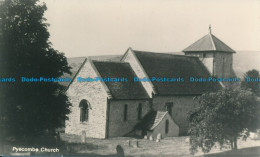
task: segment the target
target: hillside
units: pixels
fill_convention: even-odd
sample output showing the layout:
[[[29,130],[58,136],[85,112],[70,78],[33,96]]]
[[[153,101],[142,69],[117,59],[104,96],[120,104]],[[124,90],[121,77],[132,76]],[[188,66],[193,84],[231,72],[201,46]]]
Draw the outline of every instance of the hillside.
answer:
[[[237,53],[233,55],[233,67],[238,77],[242,77],[245,72],[252,69],[256,69],[260,71],[260,51],[237,51]]]
[[[238,52],[233,55],[233,67],[235,72],[237,76],[242,78],[244,73],[252,69],[256,69],[260,71],[260,51],[236,51]],[[76,73],[86,57],[75,57],[71,58],[68,58],[68,62],[72,69],[71,68],[72,75],[69,75],[67,74],[62,77],[69,77],[73,78]],[[93,60],[117,61],[121,61],[120,60],[122,56],[120,55],[106,55],[104,56],[91,56],[89,57]],[[175,52],[172,54],[183,55],[183,53],[181,52]],[[67,86],[68,83],[63,83],[63,85]]]

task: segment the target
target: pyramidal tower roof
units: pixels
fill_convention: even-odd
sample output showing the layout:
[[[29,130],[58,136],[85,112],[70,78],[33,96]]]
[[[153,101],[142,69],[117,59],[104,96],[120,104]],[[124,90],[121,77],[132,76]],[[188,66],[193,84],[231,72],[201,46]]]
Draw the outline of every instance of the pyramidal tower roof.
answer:
[[[183,52],[194,52],[199,51],[197,52],[206,51],[211,51],[226,52],[235,53],[235,51],[228,46],[223,42],[211,33],[211,27],[209,27],[209,34],[206,35],[194,43],[189,46],[185,49],[184,48]]]

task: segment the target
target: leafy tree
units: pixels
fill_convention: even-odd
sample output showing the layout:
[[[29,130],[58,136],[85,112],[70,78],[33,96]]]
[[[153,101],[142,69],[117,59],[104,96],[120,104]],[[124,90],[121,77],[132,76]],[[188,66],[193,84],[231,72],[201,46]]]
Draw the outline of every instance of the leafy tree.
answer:
[[[257,78],[260,79],[260,75],[258,70],[254,69],[252,70],[250,70],[246,72],[243,79],[241,83],[241,87],[245,89],[249,89],[257,95],[260,96],[260,83],[256,81],[252,81],[252,80],[250,82],[250,79],[257,79]]]
[[[63,126],[68,113],[70,104],[67,97],[62,91],[62,86],[57,83],[59,82],[22,82],[21,77],[34,78],[56,78],[60,77],[65,73],[70,73],[70,68],[64,54],[52,48],[49,39],[49,33],[47,29],[48,25],[44,17],[44,13],[47,8],[45,3],[40,3],[39,0],[6,0],[0,7],[0,15],[1,21],[0,29],[2,32],[0,58],[0,78],[15,78],[15,82],[8,83],[10,82],[1,83],[1,98],[0,103],[2,111],[0,117],[4,117],[7,121],[6,128],[9,136],[13,136],[17,139],[28,139],[41,135],[45,132],[54,132],[55,129]]]
[[[214,93],[206,93],[201,96],[196,98],[199,104],[197,108],[189,113],[189,119],[190,127],[189,131],[190,137],[190,143],[191,147],[190,150],[192,154],[195,154],[200,147],[204,153],[209,152],[213,146],[217,143],[222,147],[231,146],[232,149],[237,149],[237,139],[241,137],[245,139],[249,136],[249,131],[257,129],[259,125],[259,102],[254,94],[250,91],[238,88],[226,88]]]

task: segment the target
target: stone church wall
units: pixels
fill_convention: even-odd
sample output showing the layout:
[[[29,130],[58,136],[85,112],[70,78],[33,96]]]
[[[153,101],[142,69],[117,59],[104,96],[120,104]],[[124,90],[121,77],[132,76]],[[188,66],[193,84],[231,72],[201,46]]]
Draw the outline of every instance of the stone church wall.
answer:
[[[186,52],[185,55],[192,56],[197,56],[207,68],[212,75],[214,72],[214,76],[221,77],[226,77],[226,78],[230,77],[234,77],[233,67],[232,62],[233,64],[233,55],[232,53],[224,52],[209,52],[205,51],[207,52]]]
[[[179,135],[186,135],[187,133],[188,127],[188,123],[187,118],[188,114],[187,113],[192,110],[193,110],[196,104],[196,102],[192,99],[195,97],[191,96],[155,96],[153,99],[153,104],[152,108],[155,110],[162,111],[166,111],[166,103],[171,103],[173,104],[172,111],[171,110],[173,120],[174,120],[179,127]]]
[[[100,138],[105,138],[106,122],[106,116],[107,98],[107,94],[103,86],[100,82],[78,82],[76,78],[70,86],[68,90],[66,91],[72,105],[71,109],[70,107],[71,112],[69,115],[69,120],[66,121],[65,125],[65,133],[72,134],[81,135],[82,131],[85,131],[87,137]],[[90,104],[89,114],[89,118],[87,122],[80,122],[80,113],[79,102],[84,99],[88,100]],[[90,63],[89,64],[88,60],[77,76],[78,77],[86,78],[89,77],[97,77],[97,76]]]
[[[132,131],[133,131],[134,126],[139,122],[142,120],[138,120],[138,107],[141,102],[142,106],[142,117],[143,117],[151,110],[151,106],[150,105],[149,100],[112,100],[111,99],[110,104],[109,125],[109,137],[112,137],[123,136]],[[125,122],[124,118],[124,107],[126,103],[127,105],[127,118]]]
[[[152,136],[154,140],[155,139],[156,139],[159,133],[160,135],[161,133],[161,138],[170,137],[178,137],[179,135],[179,128],[177,124],[175,124],[175,123],[172,119],[169,114],[166,114],[160,122],[152,131],[148,131],[147,134],[148,137]],[[168,129],[168,133],[165,132],[166,128],[166,120],[170,121],[169,122]]]
[[[232,69],[233,57],[232,53],[228,53],[218,52],[213,55],[215,55],[214,60],[214,74],[218,77],[232,77],[233,72]]]

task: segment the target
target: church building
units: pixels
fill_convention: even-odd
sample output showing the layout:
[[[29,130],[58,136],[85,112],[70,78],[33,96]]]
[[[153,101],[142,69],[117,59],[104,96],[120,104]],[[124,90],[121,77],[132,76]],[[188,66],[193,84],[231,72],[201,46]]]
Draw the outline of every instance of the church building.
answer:
[[[176,55],[172,53],[161,53],[140,51],[129,48],[124,54],[119,61],[103,61],[86,58],[69,85],[66,92],[72,104],[71,112],[68,116],[69,118],[65,123],[65,133],[79,135],[83,133],[88,137],[99,138],[104,138],[137,135],[142,136],[146,135],[155,138],[159,133],[163,138],[169,136],[181,136],[187,134],[188,128],[187,113],[196,107],[195,96],[199,96],[206,92],[213,92],[223,88],[225,84],[214,82],[191,82],[190,77],[196,78],[221,77],[230,78],[235,76],[232,66],[234,51],[228,46],[216,37],[210,31],[209,33],[182,51],[186,54],[184,55]],[[91,78],[106,79],[114,78],[118,81],[91,81]],[[144,79],[141,81],[136,78]],[[169,80],[168,78],[175,78]]]

